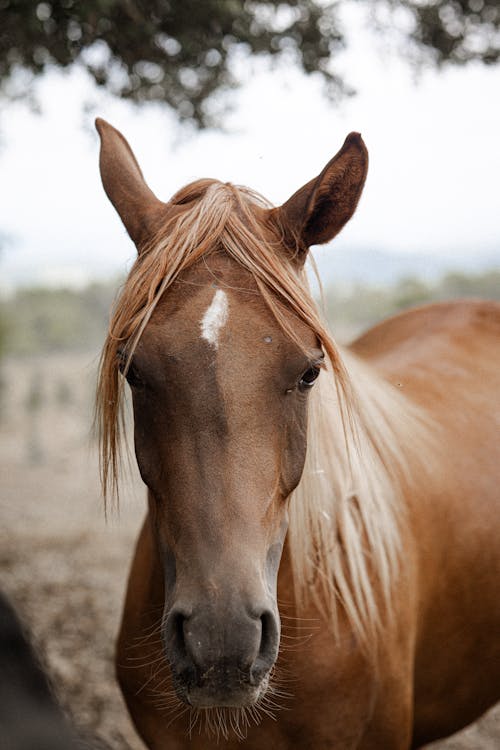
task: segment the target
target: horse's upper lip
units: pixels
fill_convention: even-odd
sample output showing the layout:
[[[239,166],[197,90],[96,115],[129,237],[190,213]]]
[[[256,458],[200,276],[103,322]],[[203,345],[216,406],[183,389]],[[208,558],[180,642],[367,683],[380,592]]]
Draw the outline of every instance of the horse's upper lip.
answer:
[[[178,699],[194,707],[202,708],[215,707],[240,707],[254,705],[267,690],[269,683],[269,673],[263,676],[257,683],[234,675],[232,679],[225,672],[219,671],[214,666],[196,680],[191,670],[176,672],[172,669],[174,686]]]
[[[267,681],[265,687],[262,683],[258,686],[245,685],[231,690],[221,686],[218,690],[206,687],[194,687],[186,692],[186,700],[192,706],[199,708],[222,707],[242,707],[255,705],[261,697],[267,687]]]

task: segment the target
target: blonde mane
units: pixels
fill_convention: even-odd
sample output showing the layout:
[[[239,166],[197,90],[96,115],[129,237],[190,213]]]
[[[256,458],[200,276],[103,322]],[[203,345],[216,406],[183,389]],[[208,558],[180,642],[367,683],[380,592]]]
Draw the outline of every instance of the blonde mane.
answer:
[[[350,354],[341,355],[312,298],[304,271],[298,272],[293,263],[285,261],[281,243],[262,219],[269,204],[255,192],[212,180],[200,180],[180,190],[171,201],[172,210],[154,238],[138,257],[115,305],[101,359],[95,412],[100,434],[101,479],[105,496],[118,490],[124,378],[120,375],[118,364],[126,356],[126,366],[160,298],[182,271],[210,253],[223,251],[253,275],[259,293],[285,333],[301,347],[285,310],[292,312],[313,330],[325,351],[328,371],[322,374],[310,397],[307,458],[302,479],[291,499],[288,539],[290,547],[296,594],[299,606],[313,599],[336,628],[339,601],[360,640],[366,642],[379,628],[383,611],[390,611],[391,588],[397,574],[400,549],[401,494],[409,470],[399,447],[411,430],[413,437],[424,432],[420,416],[397,389],[377,377]]]
[[[401,549],[401,524],[404,520],[405,503],[402,493],[413,483],[408,456],[415,457],[418,465],[429,433],[427,419],[417,407],[409,402],[397,388],[383,380],[351,353],[342,349],[341,354],[350,383],[349,403],[344,405],[345,391],[338,388],[334,378],[321,376],[310,397],[307,454],[302,478],[291,499],[288,536],[296,599],[300,608],[313,601],[331,622],[333,630],[337,632],[339,602],[361,643],[369,644],[392,613],[391,601],[392,587],[398,572]],[[349,412],[347,424],[342,419],[342,412]]]

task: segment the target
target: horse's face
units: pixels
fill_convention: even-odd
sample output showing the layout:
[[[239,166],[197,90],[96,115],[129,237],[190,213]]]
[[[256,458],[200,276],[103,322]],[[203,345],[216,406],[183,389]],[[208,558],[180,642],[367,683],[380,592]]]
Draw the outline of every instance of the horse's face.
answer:
[[[276,597],[277,573],[287,525],[287,498],[300,480],[306,451],[307,398],[323,355],[316,338],[304,324],[291,320],[308,356],[284,334],[255,288],[250,275],[226,256],[215,255],[191,268],[168,290],[142,336],[127,377],[133,392],[136,454],[142,477],[149,489],[165,583],[164,645],[179,695],[194,706],[254,704],[266,687],[268,676],[277,656],[280,628]]]
[[[306,451],[307,393],[317,375],[322,356],[316,336],[302,320],[311,320],[299,305],[289,306],[291,294],[282,293],[279,308],[280,326],[258,292],[252,269],[261,263],[260,245],[250,258],[246,231],[233,232],[231,242],[237,242],[246,262],[237,263],[230,254],[202,251],[166,289],[135,349],[127,376],[133,392],[136,454],[141,474],[149,489],[150,512],[162,562],[165,588],[164,645],[179,696],[194,706],[242,706],[254,704],[266,688],[268,677],[277,656],[280,626],[276,600],[276,578],[287,525],[287,499],[300,480]],[[268,267],[303,263],[309,245],[330,241],[354,212],[367,172],[367,153],[359,134],[352,133],[322,172],[278,209],[236,207],[230,204],[250,227],[260,224],[256,235],[273,254]],[[184,212],[183,199],[164,204],[148,188],[129,145],[118,131],[102,121],[97,122],[101,143],[100,167],[103,185],[144,259],[157,259],[145,249],[168,217]],[[107,343],[126,337],[118,323]],[[116,362],[110,357],[104,361],[116,379]],[[104,396],[103,413],[117,402]],[[179,233],[171,247],[185,248]],[[109,466],[110,450],[102,453]],[[187,225],[179,220],[176,232]]]

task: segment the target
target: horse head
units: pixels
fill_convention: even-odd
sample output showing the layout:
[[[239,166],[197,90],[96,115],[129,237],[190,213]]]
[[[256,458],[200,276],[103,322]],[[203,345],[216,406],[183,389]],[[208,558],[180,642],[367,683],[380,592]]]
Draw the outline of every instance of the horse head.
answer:
[[[300,481],[307,447],[308,396],[325,363],[335,367],[335,358],[321,324],[309,302],[303,266],[310,245],[330,241],[354,212],[366,177],[367,153],[359,134],[351,134],[323,171],[279,208],[272,208],[252,192],[212,180],[201,180],[181,190],[167,204],[158,200],[147,186],[132,151],[121,134],[101,119],[96,123],[101,139],[101,172],[104,188],[135,244],[139,254],[114,313],[101,371],[105,471],[115,460],[116,407],[122,374],[132,392],[135,450],[140,473],[148,489],[148,504],[164,580],[163,646],[178,697],[192,706],[252,706],[264,695],[279,649],[280,621],[277,603],[277,575],[287,527],[289,497]]]

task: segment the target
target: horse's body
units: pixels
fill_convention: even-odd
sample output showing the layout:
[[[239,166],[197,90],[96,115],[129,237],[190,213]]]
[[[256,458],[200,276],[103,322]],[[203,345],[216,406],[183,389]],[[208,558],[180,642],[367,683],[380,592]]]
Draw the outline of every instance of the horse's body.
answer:
[[[311,394],[308,457],[304,466],[307,397],[321,365],[320,342],[339,381],[345,376],[323,331],[297,299],[286,306],[287,276],[277,311],[266,299],[260,280],[232,254],[233,225],[229,223],[229,254],[219,244],[184,266],[158,291],[165,272],[155,277],[156,304],[132,331],[115,317],[114,339],[133,340],[134,358],[123,365],[133,389],[138,463],[149,490],[148,510],[132,566],[117,653],[118,675],[130,713],[147,746],[154,749],[242,747],[253,750],[307,748],[404,750],[452,733],[475,719],[500,697],[500,549],[498,538],[500,459],[499,453],[500,307],[492,303],[458,302],[417,309],[382,323],[354,342],[344,356],[353,391]],[[366,156],[360,140],[351,139],[321,174],[280,209],[280,241],[297,241],[297,253],[282,262],[298,266],[303,246],[331,238],[354,210],[366,171]],[[103,184],[147,263],[162,234],[157,215],[171,211],[170,232],[178,231],[185,205],[195,204],[203,190],[161,206],[145,188],[116,131],[101,122]],[[277,657],[279,633],[275,588],[279,564],[278,593],[283,624],[282,649]],[[156,240],[143,250],[144,225],[155,226]],[[104,358],[103,374],[122,355],[116,348]],[[252,204],[262,225],[277,214]],[[291,224],[301,211],[302,244]],[[131,289],[131,300],[145,277],[144,266]],[[289,513],[291,527],[279,561]],[[336,421],[335,434],[320,425]],[[127,202],[136,195],[132,219]],[[113,464],[113,446],[103,457]],[[327,193],[335,195],[335,206],[329,207]],[[356,414],[342,410],[343,398]],[[339,433],[351,447],[345,452]],[[300,481],[290,507],[288,498]],[[337,488],[330,500],[329,482]],[[326,371],[319,384],[329,383]]]

